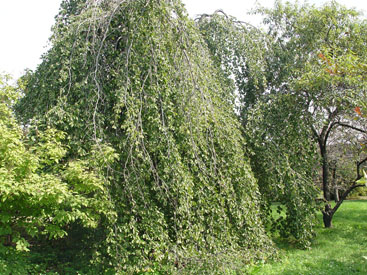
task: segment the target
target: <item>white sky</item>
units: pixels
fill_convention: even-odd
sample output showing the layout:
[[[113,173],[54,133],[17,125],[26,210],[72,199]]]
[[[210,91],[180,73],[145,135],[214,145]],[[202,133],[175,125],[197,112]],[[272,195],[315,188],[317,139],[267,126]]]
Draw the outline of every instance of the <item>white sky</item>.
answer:
[[[40,56],[44,53],[46,48],[48,39],[51,33],[51,27],[54,21],[54,16],[57,14],[61,0],[0,0],[0,72],[10,73],[15,77],[19,77],[25,68],[35,69],[40,60]],[[249,17],[246,13],[255,7],[256,0],[182,0],[191,16],[194,17],[199,14],[206,13],[211,13],[218,9],[222,9],[228,14],[235,16],[239,19],[257,24],[260,20],[253,17]],[[357,9],[367,11],[367,1],[361,0],[339,0],[340,3],[349,7],[356,7]],[[266,7],[272,7],[274,0],[258,0],[257,2]],[[326,2],[326,0],[308,0],[309,3],[320,4]]]

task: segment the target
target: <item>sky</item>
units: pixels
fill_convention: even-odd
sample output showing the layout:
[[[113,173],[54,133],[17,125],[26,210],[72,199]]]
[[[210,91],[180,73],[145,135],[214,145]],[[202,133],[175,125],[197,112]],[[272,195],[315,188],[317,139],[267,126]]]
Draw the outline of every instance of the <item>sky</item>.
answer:
[[[39,63],[41,55],[47,50],[48,40],[51,34],[51,28],[54,22],[54,18],[58,11],[61,0],[0,0],[0,73],[9,73],[15,77],[19,77],[26,68],[34,70]],[[227,13],[240,19],[256,25],[260,22],[259,18],[246,14],[254,7],[256,2],[266,7],[272,7],[275,0],[182,0],[186,7],[191,17],[204,13],[212,13],[216,10],[221,9]],[[348,7],[354,7],[367,13],[367,1],[359,0],[339,0],[338,2]],[[327,0],[308,0],[308,3],[319,5],[325,3]]]

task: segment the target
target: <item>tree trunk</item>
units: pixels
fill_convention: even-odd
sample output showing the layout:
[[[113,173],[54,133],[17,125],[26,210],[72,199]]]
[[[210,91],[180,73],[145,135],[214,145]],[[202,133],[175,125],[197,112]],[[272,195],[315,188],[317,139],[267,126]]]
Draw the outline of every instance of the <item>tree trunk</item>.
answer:
[[[332,169],[332,186],[334,190],[334,199],[336,203],[339,201],[339,187],[337,186],[336,179],[336,164]]]
[[[11,234],[8,234],[8,236],[7,234],[3,243],[4,246],[14,246],[13,239]]]
[[[332,220],[334,212],[329,203],[325,205],[325,209],[326,210],[322,211],[323,215],[323,220],[325,229],[326,228],[331,228],[332,226]]]
[[[330,196],[329,177],[329,168],[328,159],[327,155],[326,146],[320,146],[321,155],[322,159],[322,176],[323,192],[324,198],[326,201],[330,201]]]
[[[322,210],[324,226],[325,228],[329,228],[332,227],[332,220],[333,216],[336,212],[340,206],[347,197],[352,190],[358,187],[362,187],[366,185],[360,184],[356,184],[356,180],[353,185],[348,188],[342,195],[339,200],[334,207],[335,208],[331,208],[330,204],[328,202],[325,206],[325,208],[326,209]]]

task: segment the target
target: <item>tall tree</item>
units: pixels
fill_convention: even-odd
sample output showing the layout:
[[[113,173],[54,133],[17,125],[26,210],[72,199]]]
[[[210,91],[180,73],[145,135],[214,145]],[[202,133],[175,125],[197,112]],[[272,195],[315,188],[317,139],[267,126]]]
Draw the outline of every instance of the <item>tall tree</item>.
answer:
[[[331,183],[328,150],[330,135],[342,127],[361,132],[366,132],[363,128],[355,127],[351,119],[357,98],[366,98],[364,82],[357,78],[345,77],[345,72],[339,70],[338,65],[342,67],[348,62],[355,62],[366,59],[364,48],[367,39],[366,32],[366,21],[362,20],[359,13],[354,10],[347,9],[334,2],[319,8],[307,5],[301,7],[287,3],[277,2],[273,10],[262,10],[266,17],[265,21],[268,25],[269,34],[273,41],[273,53],[269,59],[269,70],[276,81],[271,82],[269,88],[279,93],[285,93],[293,96],[299,102],[298,109],[304,122],[312,132],[311,138],[317,143],[321,159],[322,175],[322,189],[326,203],[323,211],[325,227],[330,227],[332,217],[337,208],[332,210],[328,202],[330,198],[330,187]]]
[[[223,78],[212,64],[209,53],[194,23],[189,19],[180,1],[120,0],[98,1],[65,1],[54,28],[51,48],[36,71],[30,74],[24,97],[18,106],[19,115],[26,122],[31,119],[44,122],[68,133],[71,147],[70,158],[80,158],[92,147],[107,143],[111,145],[118,154],[118,159],[114,163],[103,167],[105,174],[113,178],[109,192],[118,216],[116,223],[107,225],[108,234],[102,255],[108,255],[113,266],[119,272],[138,272],[153,268],[155,263],[169,263],[180,268],[207,254],[214,256],[229,254],[239,255],[237,259],[247,261],[253,258],[251,250],[261,257],[273,252],[271,243],[266,235],[260,218],[258,189],[247,158],[244,153],[244,141],[232,105],[233,99],[228,89],[220,82]],[[76,2],[76,9],[66,9]]]
[[[329,157],[329,148],[335,145],[335,141],[330,137],[342,135],[343,130],[351,131],[356,136],[366,135],[367,131],[364,125],[355,120],[353,114],[356,106],[361,98],[366,98],[366,82],[363,75],[353,73],[353,68],[362,62],[360,58],[364,59],[363,55],[359,58],[355,54],[348,51],[338,51],[333,48],[332,55],[319,53],[319,57],[322,61],[302,77],[302,80],[298,80],[297,87],[302,86],[300,89],[304,93],[306,101],[308,105],[308,118],[306,118],[312,129],[313,135],[319,146],[319,150],[322,160],[322,186],[324,198],[327,202],[323,211],[324,227],[330,227],[333,216],[343,201],[352,190],[360,186],[357,182],[361,176],[360,166],[366,161],[357,161],[355,180],[347,186],[336,206],[332,208],[328,202],[331,198],[332,188],[332,182],[330,165],[331,161]],[[325,89],[330,93],[325,95]]]
[[[268,68],[273,50],[273,40],[261,30],[218,11],[212,15],[203,15],[197,19],[197,23],[211,52],[213,61],[227,79],[234,95],[238,95],[236,104],[248,145],[247,150],[251,159],[252,168],[258,181],[260,191],[262,195],[262,209],[263,218],[278,232],[285,237],[293,236],[299,243],[305,246],[309,245],[313,235],[316,189],[313,183],[313,166],[315,162],[314,146],[308,139],[310,131],[304,124],[297,107],[300,102],[296,99],[284,94],[281,96],[272,76],[272,71]],[[284,207],[285,217],[281,216],[277,221],[272,220],[271,203],[278,200]],[[292,155],[292,150],[298,151]]]

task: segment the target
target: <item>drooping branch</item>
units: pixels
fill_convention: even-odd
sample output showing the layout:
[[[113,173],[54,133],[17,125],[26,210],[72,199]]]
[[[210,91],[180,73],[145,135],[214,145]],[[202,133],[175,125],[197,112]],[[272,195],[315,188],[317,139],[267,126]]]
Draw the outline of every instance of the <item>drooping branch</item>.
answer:
[[[318,141],[319,141],[319,135],[315,127],[313,127],[315,126],[311,124],[311,129],[315,140]]]
[[[199,21],[205,18],[212,17],[217,14],[221,14],[227,19],[231,17],[221,9],[215,10],[213,14],[207,14],[205,13],[198,16],[195,20],[195,21]],[[235,23],[244,26],[248,26],[255,30],[258,30],[258,28],[251,24],[247,22],[235,19],[235,20],[232,21]]]

